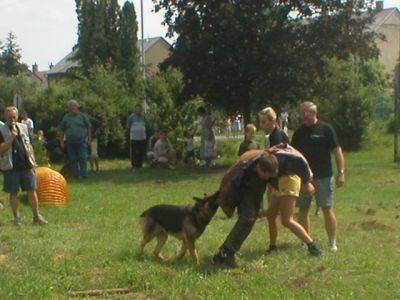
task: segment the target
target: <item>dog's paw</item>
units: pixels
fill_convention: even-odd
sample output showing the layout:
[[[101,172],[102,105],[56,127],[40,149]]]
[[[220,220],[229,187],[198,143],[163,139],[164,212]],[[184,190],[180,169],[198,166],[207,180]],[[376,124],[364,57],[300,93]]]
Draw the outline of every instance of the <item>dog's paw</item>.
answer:
[[[156,254],[156,253],[154,254],[157,259],[163,262],[165,262],[169,259],[168,258],[164,256],[160,253]]]

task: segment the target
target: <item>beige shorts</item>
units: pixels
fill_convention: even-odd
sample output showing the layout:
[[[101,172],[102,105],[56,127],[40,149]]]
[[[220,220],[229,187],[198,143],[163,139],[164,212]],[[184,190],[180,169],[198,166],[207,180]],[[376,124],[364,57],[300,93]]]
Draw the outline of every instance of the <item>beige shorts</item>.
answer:
[[[299,176],[295,175],[287,175],[289,176],[284,176],[279,178],[278,181],[278,189],[270,185],[268,187],[268,196],[270,197],[274,197],[291,196],[298,197],[300,193],[301,187],[301,179]]]
[[[93,139],[92,140],[90,146],[90,158],[95,159],[99,157],[98,152],[98,140],[99,139],[95,138]]]

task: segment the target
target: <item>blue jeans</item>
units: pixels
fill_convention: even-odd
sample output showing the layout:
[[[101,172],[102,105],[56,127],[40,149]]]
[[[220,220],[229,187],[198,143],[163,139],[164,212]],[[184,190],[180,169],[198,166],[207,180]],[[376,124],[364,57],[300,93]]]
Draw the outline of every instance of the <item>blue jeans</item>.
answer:
[[[66,145],[68,155],[70,160],[74,167],[74,176],[80,178],[78,177],[86,178],[88,175],[87,167],[88,155],[87,151],[88,151],[87,145],[86,141],[82,141],[80,142],[67,142]]]

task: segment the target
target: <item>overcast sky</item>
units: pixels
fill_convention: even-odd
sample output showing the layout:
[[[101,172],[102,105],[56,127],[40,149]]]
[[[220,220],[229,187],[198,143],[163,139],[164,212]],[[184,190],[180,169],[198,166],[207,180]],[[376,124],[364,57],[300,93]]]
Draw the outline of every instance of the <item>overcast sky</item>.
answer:
[[[55,64],[71,51],[77,40],[77,20],[75,10],[75,0],[0,0],[0,39],[4,42],[9,32],[11,32],[16,36],[16,40],[22,51],[22,62],[26,63],[30,67],[36,62],[39,66],[39,70],[47,70],[49,63]],[[161,25],[163,17],[162,13],[157,13],[152,12],[153,5],[151,0],[143,0],[144,6],[144,37],[165,36],[167,29]],[[400,0],[384,0],[384,8],[397,6],[400,10]],[[133,0],[136,10],[139,26],[138,34],[140,39],[140,0]],[[121,7],[126,0],[119,0]]]

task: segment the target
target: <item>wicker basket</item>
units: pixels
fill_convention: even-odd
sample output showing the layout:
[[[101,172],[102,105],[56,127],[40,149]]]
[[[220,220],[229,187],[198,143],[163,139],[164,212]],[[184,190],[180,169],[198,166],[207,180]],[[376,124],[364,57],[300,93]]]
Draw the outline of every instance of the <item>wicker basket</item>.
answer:
[[[38,167],[36,171],[37,175],[37,192],[38,198],[40,205],[46,205],[63,206],[67,204],[68,200],[68,192],[67,183],[64,177],[58,172],[46,167]]]

